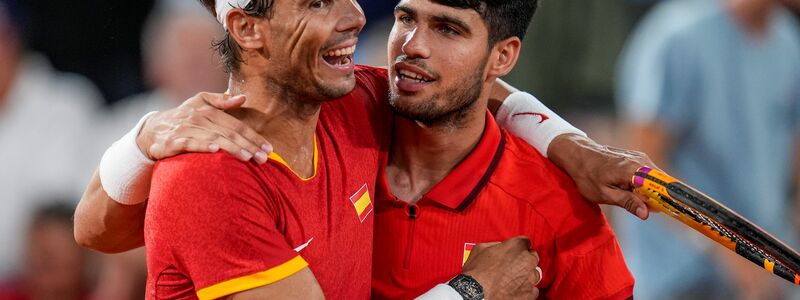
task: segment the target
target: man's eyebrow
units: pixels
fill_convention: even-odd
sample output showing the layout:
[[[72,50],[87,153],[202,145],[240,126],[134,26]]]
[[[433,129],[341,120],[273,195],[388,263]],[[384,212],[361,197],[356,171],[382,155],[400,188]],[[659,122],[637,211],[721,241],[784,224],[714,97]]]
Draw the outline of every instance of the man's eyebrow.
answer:
[[[417,15],[416,10],[415,10],[412,8],[402,4],[398,4],[395,8],[394,11],[395,13],[399,12],[403,12],[413,19],[416,19]]]
[[[453,24],[463,29],[467,35],[471,34],[471,32],[470,28],[466,23],[459,19],[455,17],[444,14],[433,16],[432,15],[431,19],[436,22],[439,23],[448,23]]]

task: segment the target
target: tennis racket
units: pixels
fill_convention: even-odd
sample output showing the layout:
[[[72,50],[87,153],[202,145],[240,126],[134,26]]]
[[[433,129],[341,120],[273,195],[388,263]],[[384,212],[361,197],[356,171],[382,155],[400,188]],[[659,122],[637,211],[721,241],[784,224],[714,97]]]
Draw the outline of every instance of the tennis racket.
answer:
[[[685,224],[732,251],[770,272],[797,285],[800,285],[800,255],[785,244],[735,212],[693,188],[660,171],[646,167],[641,167],[632,178],[634,189],[648,196],[647,206],[664,213]]]

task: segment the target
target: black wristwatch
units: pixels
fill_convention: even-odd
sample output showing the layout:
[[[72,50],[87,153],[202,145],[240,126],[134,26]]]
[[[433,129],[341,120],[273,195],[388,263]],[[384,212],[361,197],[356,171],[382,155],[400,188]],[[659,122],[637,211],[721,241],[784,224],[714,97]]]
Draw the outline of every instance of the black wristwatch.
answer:
[[[464,274],[460,274],[449,281],[448,284],[450,286],[457,292],[461,295],[463,299],[468,300],[484,300],[484,295],[482,286],[472,277]]]

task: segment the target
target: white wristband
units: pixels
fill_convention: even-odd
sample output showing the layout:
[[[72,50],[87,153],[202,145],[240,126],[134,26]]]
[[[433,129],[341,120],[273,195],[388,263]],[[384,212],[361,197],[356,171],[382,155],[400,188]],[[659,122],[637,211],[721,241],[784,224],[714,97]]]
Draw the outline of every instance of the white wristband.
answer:
[[[543,156],[547,157],[547,150],[552,140],[560,135],[570,133],[586,136],[587,135],[567,122],[548,108],[531,94],[524,92],[515,92],[508,96],[499,108],[496,115],[496,119],[499,125],[507,130],[514,135],[523,139],[539,151]]]
[[[463,300],[462,296],[450,286],[446,284],[439,284],[424,294],[423,294],[418,297],[414,299],[418,300]]]
[[[141,130],[145,121],[156,111],[147,114],[141,118],[134,128],[107,149],[102,158],[99,167],[99,174],[102,187],[111,198],[121,204],[132,205],[144,202],[148,197],[153,166],[155,162],[144,155],[136,143],[136,138]]]

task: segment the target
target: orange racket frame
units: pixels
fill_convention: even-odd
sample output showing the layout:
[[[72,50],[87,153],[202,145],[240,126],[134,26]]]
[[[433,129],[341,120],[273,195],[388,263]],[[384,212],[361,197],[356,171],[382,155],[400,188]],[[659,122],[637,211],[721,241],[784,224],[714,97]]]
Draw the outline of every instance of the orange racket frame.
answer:
[[[800,286],[800,255],[795,251],[782,242],[740,215],[711,198],[661,171],[646,167],[642,167],[635,174],[632,179],[634,190],[648,196],[647,205],[653,209],[660,211],[685,224],[769,272]]]

